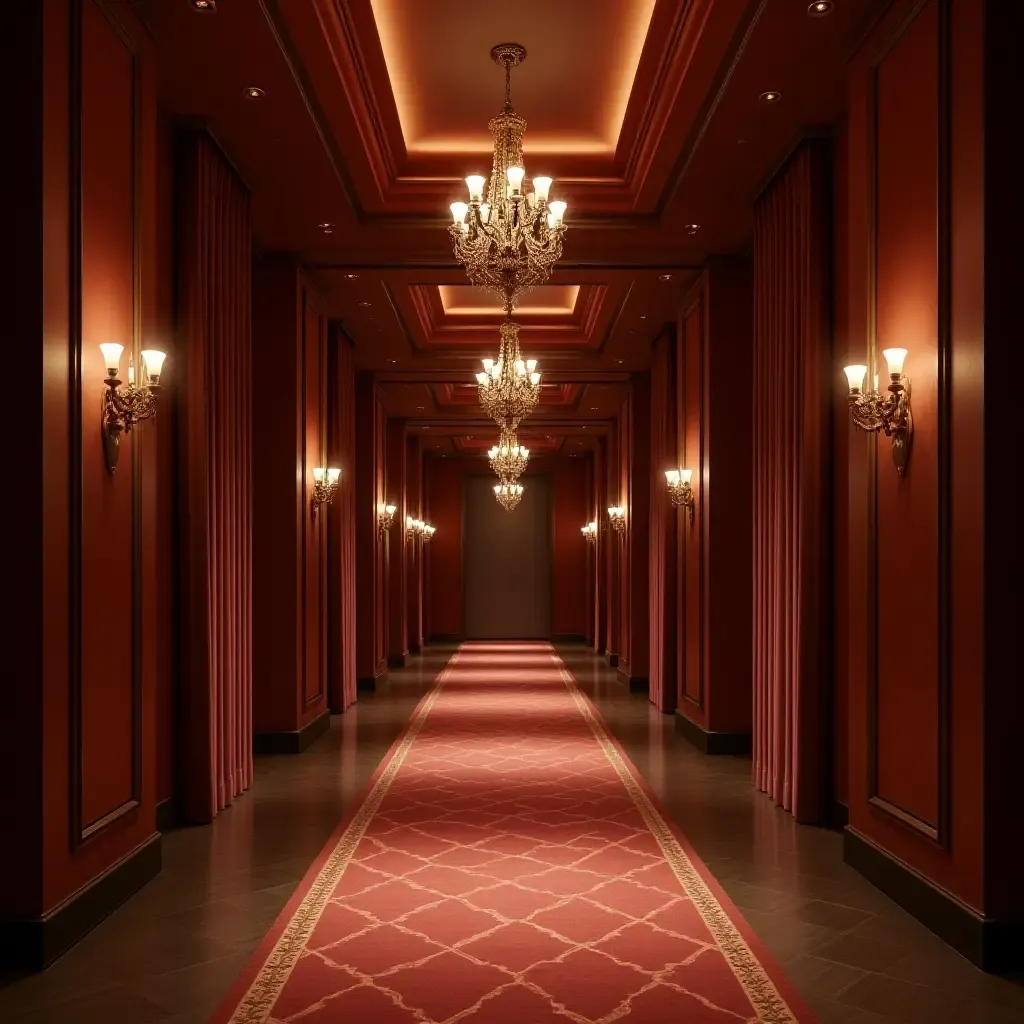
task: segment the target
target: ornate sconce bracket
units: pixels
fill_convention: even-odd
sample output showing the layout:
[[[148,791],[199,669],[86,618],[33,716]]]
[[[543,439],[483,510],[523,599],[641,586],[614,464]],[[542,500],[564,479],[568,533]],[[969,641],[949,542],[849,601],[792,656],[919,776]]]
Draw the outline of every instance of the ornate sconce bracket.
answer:
[[[688,509],[690,522],[693,523],[695,508],[695,500],[691,485],[692,471],[688,469],[666,470],[666,479],[671,501],[674,507],[680,507]]]
[[[608,508],[609,521],[611,529],[618,534],[623,534],[626,528],[624,507],[619,506],[613,506]]]
[[[392,526],[396,509],[395,505],[388,505],[378,506],[378,529],[382,537]]]
[[[913,421],[910,403],[910,381],[906,376],[899,379],[891,381],[886,393],[851,391],[848,399],[854,425],[862,431],[874,433],[882,432],[892,440],[893,461],[898,473],[905,475],[913,434]]]
[[[318,467],[313,470],[314,484],[310,500],[311,514],[314,519],[319,508],[324,505],[331,505],[338,488],[341,469],[331,468],[326,469]]]
[[[121,435],[130,433],[135,425],[144,420],[151,418],[156,412],[158,385],[138,386],[133,383],[125,384],[115,377],[109,377],[104,380],[105,388],[102,401],[102,426],[105,457],[108,471],[113,475],[118,464]]]

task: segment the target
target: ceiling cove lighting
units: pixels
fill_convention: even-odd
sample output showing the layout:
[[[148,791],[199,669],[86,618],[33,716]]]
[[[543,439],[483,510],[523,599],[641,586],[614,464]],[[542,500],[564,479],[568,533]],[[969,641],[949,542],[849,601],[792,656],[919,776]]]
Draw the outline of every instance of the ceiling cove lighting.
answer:
[[[317,511],[321,506],[331,504],[338,487],[341,472],[340,468],[332,467],[327,468],[317,467],[312,470],[314,484],[310,499],[311,509],[311,515],[315,519]]]
[[[121,433],[129,434],[137,423],[155,415],[162,367],[166,357],[164,352],[153,349],[141,351],[144,384],[136,385],[133,359],[129,356],[127,384],[123,384],[118,375],[124,346],[116,342],[104,342],[99,345],[104,361],[106,390],[103,397],[102,412],[102,432],[107,469],[112,475],[117,468]]]
[[[510,95],[510,70],[526,59],[526,49],[518,43],[504,43],[491,48],[491,59],[505,70],[505,102],[503,110],[487,124],[493,137],[493,161],[490,179],[476,172],[465,178],[469,200],[451,203],[452,224],[448,227],[457,261],[463,265],[471,282],[500,296],[506,313],[511,314],[520,295],[547,280],[562,251],[566,201],[551,199],[552,178],[538,175],[531,179],[532,190],[527,187],[522,145],[526,121],[513,110]]]
[[[865,391],[864,384],[869,367],[859,364],[844,367],[849,387],[848,401],[854,425],[861,430],[873,433],[882,432],[892,439],[893,462],[901,477],[906,472],[913,432],[913,419],[910,406],[910,381],[903,371],[907,350],[902,348],[890,348],[881,352],[887,363],[889,381],[886,394],[879,393],[879,376],[875,374],[873,390]]]

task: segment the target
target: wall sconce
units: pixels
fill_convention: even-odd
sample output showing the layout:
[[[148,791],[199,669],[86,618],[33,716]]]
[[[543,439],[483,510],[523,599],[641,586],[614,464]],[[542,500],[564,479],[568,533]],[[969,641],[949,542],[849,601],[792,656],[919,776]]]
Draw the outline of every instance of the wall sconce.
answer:
[[[378,524],[379,530],[382,535],[391,527],[396,509],[396,505],[388,504],[378,506]]]
[[[155,415],[157,394],[165,353],[157,350],[142,351],[144,384],[136,386],[134,376],[134,368],[131,356],[129,358],[128,383],[123,385],[118,376],[123,346],[114,342],[106,342],[99,345],[103,355],[106,371],[102,410],[102,429],[107,470],[114,474],[118,461],[121,432],[128,434],[136,424]]]
[[[435,531],[434,527],[421,520],[407,516],[406,523],[406,534],[408,539],[413,540],[419,536],[423,542],[427,542],[431,538]]]
[[[879,380],[876,374],[873,391],[864,391],[863,387],[867,371],[865,365],[851,365],[844,368],[849,384],[849,404],[854,424],[859,429],[874,433],[881,431],[892,440],[893,461],[899,474],[905,474],[913,431],[913,423],[910,405],[910,380],[902,373],[907,349],[891,348],[882,352],[888,366],[889,384],[885,396],[879,392]]]
[[[608,512],[611,528],[617,533],[623,533],[625,530],[625,509],[621,506],[612,506],[608,508]]]
[[[581,528],[581,532],[588,543],[592,544],[596,544],[598,530],[596,521],[592,521]]]
[[[341,468],[326,468],[318,467],[313,469],[314,486],[311,497],[311,512],[314,519],[318,508],[322,505],[331,503],[338,487]]]
[[[665,473],[672,504],[675,507],[686,507],[689,511],[689,519],[692,524],[694,516],[695,503],[691,485],[692,470],[683,468],[679,469],[667,470]]]

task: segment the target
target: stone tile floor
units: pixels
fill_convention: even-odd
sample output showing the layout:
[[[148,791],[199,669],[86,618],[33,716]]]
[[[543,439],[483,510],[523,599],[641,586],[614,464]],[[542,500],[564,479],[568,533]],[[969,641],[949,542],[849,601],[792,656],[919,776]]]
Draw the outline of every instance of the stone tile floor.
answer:
[[[152,882],[47,971],[24,978],[0,979],[0,1020],[8,1024],[203,1024],[278,914],[344,811],[351,805],[453,649],[438,646],[413,659],[377,693],[362,695],[355,708],[332,721],[331,730],[302,755],[258,758],[254,788],[208,827],[175,829],[164,837],[164,870]],[[994,978],[977,970],[843,863],[838,832],[800,826],[751,787],[748,759],[702,756],[676,734],[672,717],[659,715],[643,696],[631,695],[601,660],[581,647],[565,646],[560,652],[632,759],[721,884],[825,1024],[1021,1024],[1024,1020],[1024,979]]]

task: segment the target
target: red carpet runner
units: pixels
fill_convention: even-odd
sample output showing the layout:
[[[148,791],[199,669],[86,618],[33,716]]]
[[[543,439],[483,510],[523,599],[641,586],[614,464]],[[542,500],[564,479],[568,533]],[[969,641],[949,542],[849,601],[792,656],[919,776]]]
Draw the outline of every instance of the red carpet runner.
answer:
[[[760,951],[747,926],[674,829],[553,650],[547,644],[470,644],[460,648],[377,771],[360,806],[332,837],[214,1020],[234,1024],[277,1022],[357,1024],[558,1024],[624,1021],[630,1024],[734,1024],[739,1021],[808,1022],[814,1018]]]

